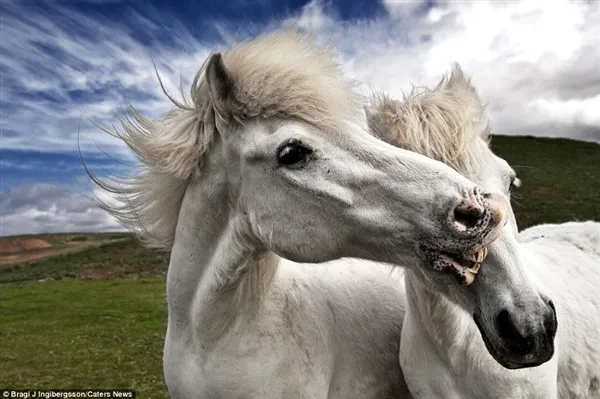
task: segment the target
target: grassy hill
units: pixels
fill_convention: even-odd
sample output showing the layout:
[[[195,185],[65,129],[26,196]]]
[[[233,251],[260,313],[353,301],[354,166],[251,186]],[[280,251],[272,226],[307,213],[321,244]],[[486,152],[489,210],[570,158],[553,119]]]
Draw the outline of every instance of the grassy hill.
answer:
[[[600,144],[584,142],[565,139],[495,136],[492,142],[492,147],[495,153],[506,160],[514,168],[524,185],[513,193],[513,205],[520,229],[542,223],[558,223],[577,220],[600,220]]]
[[[58,251],[55,255],[38,261],[8,264],[0,270],[0,386],[15,388],[136,388],[140,398],[165,398],[161,359],[167,318],[164,279],[167,267],[167,255],[144,248],[130,235],[109,233],[105,234],[65,234],[28,236],[19,238],[41,240],[50,244],[51,248],[38,248],[30,251]],[[496,136],[493,142],[493,150],[510,163],[523,181],[523,186],[513,194],[513,207],[521,228],[541,223],[554,223],[572,220],[600,220],[600,145],[561,139],[548,139]],[[18,246],[2,243],[20,237],[1,237],[2,248],[13,248],[11,253],[0,251],[0,257],[29,255],[13,250]]]
[[[0,283],[13,283],[29,281],[37,281],[71,279],[88,280],[117,279],[129,278],[133,279],[162,277],[166,275],[167,263],[167,254],[144,248],[138,240],[129,234],[119,233],[117,240],[98,240],[99,244],[89,246],[80,250],[57,255],[40,261],[23,264],[15,264],[0,270]],[[108,233],[104,236],[114,236],[116,233]],[[52,239],[48,239],[46,234],[46,242],[52,242]]]

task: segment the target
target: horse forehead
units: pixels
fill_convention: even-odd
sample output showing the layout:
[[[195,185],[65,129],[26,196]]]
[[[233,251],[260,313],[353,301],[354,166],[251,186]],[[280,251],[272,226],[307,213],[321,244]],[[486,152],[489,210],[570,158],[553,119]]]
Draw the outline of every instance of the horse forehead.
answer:
[[[504,177],[510,173],[511,169],[508,163],[503,159],[495,155],[489,146],[485,145],[482,145],[477,147],[474,153],[477,164],[477,169],[472,177],[479,184],[485,188],[496,189],[503,183]]]
[[[321,148],[342,143],[348,139],[346,132],[329,131],[325,131],[318,127],[304,122],[291,119],[289,120],[282,120],[278,119],[273,121],[263,121],[247,124],[241,133],[238,138],[238,145],[244,146],[248,151],[260,151],[260,149],[265,147],[284,143],[288,139],[296,139],[308,145]]]
[[[488,147],[488,151],[496,165],[496,166],[504,171],[509,172],[511,169],[510,164],[504,159],[500,157],[495,154]]]

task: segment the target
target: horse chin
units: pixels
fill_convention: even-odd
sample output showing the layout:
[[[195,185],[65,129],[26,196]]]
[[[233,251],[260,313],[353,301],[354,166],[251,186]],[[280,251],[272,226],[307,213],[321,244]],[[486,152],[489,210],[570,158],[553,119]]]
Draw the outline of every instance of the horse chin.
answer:
[[[505,368],[511,370],[523,369],[527,368],[536,367],[544,364],[547,360],[525,362],[521,362],[514,359],[507,352],[502,350],[499,344],[494,344],[481,324],[481,319],[479,313],[475,312],[473,316],[473,319],[481,335],[486,348],[491,356],[496,360],[496,362]]]

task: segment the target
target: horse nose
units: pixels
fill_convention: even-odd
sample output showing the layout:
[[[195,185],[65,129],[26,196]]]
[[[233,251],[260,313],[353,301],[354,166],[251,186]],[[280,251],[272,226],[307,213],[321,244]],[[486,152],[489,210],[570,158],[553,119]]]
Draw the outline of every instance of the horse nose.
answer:
[[[495,231],[497,233],[497,227],[506,222],[505,215],[505,202],[497,195],[486,193],[482,193],[476,187],[468,193],[457,206],[452,209],[450,217],[451,225],[452,229],[461,235],[486,234],[489,236],[486,242],[492,240],[498,234],[489,234]]]
[[[554,340],[557,329],[557,320],[556,313],[553,302],[549,301],[542,317],[543,328],[539,329],[535,328],[529,331],[523,326],[518,326],[508,310],[503,310],[499,312],[495,320],[495,327],[507,350],[514,356],[531,361],[536,361],[536,358],[546,358],[552,355],[554,346]]]

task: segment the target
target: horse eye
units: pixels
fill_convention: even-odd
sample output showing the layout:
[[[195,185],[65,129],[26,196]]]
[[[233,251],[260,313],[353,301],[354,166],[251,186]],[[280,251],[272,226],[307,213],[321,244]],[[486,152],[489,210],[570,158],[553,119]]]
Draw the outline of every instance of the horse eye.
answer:
[[[516,188],[520,187],[521,183],[520,179],[516,178],[518,177],[513,177],[510,182],[508,191],[510,192],[508,193],[512,192],[513,189]]]
[[[278,162],[283,165],[293,165],[304,161],[311,155],[313,151],[299,143],[295,142],[291,142],[286,145],[279,151],[278,156]]]

